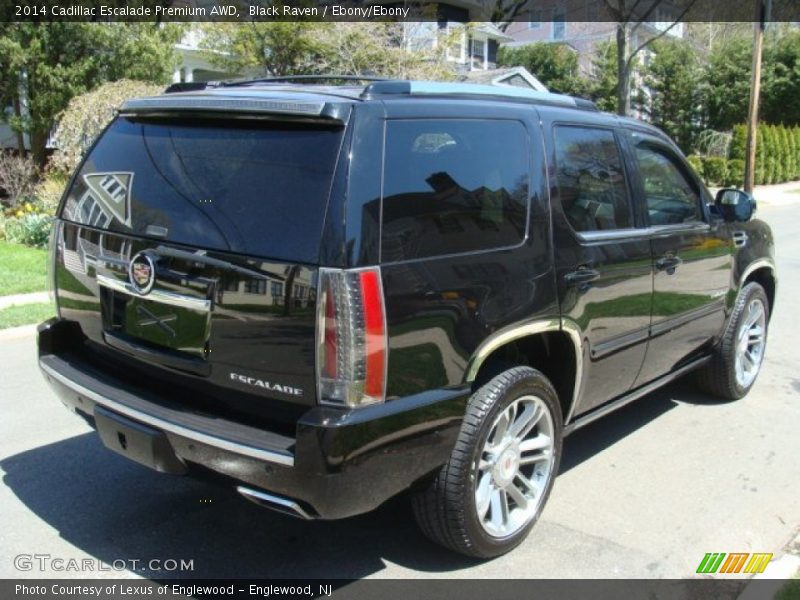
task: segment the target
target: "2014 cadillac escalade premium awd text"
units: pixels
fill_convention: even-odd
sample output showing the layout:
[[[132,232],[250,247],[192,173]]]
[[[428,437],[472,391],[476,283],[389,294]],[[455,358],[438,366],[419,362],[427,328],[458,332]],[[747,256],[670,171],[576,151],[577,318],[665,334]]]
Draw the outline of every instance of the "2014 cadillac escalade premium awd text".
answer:
[[[428,537],[458,552],[480,557],[495,557],[522,542],[541,512],[557,474],[564,435],[692,370],[704,390],[731,401],[749,392],[762,364],[776,285],[771,231],[753,216],[755,202],[744,192],[723,189],[714,201],[672,142],[654,127],[598,111],[584,100],[511,88],[395,81],[322,85],[323,81],[265,80],[225,84],[127,102],[87,155],[62,200],[51,243],[51,268],[59,316],[39,327],[39,365],[62,401],[96,428],[106,447],[165,473],[221,474],[253,502],[301,517],[335,519],[370,511],[396,494],[409,490],[419,524]]]

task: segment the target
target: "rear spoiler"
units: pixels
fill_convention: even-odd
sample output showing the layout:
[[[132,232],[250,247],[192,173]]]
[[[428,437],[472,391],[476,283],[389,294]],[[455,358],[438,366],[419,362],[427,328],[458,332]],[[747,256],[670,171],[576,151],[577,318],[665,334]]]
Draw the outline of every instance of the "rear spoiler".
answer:
[[[145,98],[130,99],[124,102],[119,111],[121,115],[145,115],[150,116],[173,115],[177,112],[224,114],[239,113],[267,117],[271,115],[289,116],[305,119],[340,122],[344,122],[349,111],[349,105],[320,101],[296,100],[269,97],[261,98],[250,96],[246,98],[236,97],[220,97],[198,95],[190,94],[174,94]]]

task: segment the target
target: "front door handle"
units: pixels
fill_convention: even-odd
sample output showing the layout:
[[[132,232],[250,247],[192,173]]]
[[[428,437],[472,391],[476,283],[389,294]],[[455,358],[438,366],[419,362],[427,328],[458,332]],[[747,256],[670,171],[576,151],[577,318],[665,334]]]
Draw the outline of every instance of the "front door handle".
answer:
[[[596,270],[585,267],[580,267],[576,270],[568,273],[563,276],[567,284],[571,285],[588,283],[597,279],[600,277],[600,272]]]
[[[665,271],[669,274],[673,274],[678,266],[682,263],[682,259],[672,254],[666,254],[661,258],[656,261],[656,266],[658,270]]]
[[[744,231],[734,231],[732,235],[733,242],[736,247],[742,247],[746,245],[748,240],[748,234]]]

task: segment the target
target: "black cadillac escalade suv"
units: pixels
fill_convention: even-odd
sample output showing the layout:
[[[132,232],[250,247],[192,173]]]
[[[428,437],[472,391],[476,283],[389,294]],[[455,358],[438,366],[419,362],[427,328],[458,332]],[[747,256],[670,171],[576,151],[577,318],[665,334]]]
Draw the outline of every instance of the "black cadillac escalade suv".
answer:
[[[723,190],[713,200],[674,144],[653,126],[599,112],[591,103],[569,97],[504,87],[394,81],[324,85],[302,79],[224,83],[198,90],[128,101],[86,156],[62,200],[51,243],[52,279],[59,315],[39,328],[39,365],[64,404],[94,425],[108,448],[165,473],[221,473],[246,497],[260,504],[305,518],[337,519],[370,511],[394,495],[409,490],[419,523],[428,537],[456,551],[479,557],[497,556],[522,542],[541,512],[557,474],[564,435],[692,370],[704,390],[731,401],[748,393],[760,369],[776,287],[771,231],[753,217],[754,199],[738,190]]]

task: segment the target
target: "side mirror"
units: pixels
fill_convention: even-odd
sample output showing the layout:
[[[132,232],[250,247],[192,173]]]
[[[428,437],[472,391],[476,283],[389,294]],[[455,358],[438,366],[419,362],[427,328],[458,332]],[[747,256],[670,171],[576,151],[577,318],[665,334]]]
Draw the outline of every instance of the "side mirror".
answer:
[[[718,190],[715,201],[716,212],[727,222],[745,222],[751,219],[755,213],[756,209],[756,201],[751,195],[741,190],[730,188]]]

